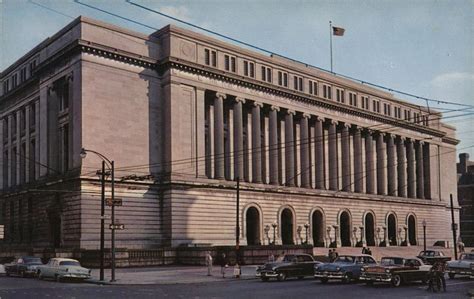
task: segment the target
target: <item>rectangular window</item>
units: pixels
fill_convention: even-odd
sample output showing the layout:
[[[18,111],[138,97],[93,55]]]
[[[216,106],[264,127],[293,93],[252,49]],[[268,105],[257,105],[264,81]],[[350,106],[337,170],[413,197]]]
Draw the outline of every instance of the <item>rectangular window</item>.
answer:
[[[255,66],[253,62],[249,62],[250,73],[250,77],[254,78],[255,76]]]
[[[331,86],[327,85],[323,85],[323,97],[328,99],[332,99],[332,93]]]
[[[12,81],[12,88],[15,88],[16,87],[18,82],[17,81],[17,74],[15,74],[11,77]]]
[[[294,89],[297,90],[298,90],[298,77],[294,76]]]
[[[288,74],[280,71],[278,71],[278,85],[286,87],[288,87]]]
[[[226,71],[230,71],[230,56],[228,55],[224,55],[224,67]]]
[[[369,104],[369,98],[366,96],[361,96],[361,104],[362,108],[368,110],[370,109]]]
[[[309,93],[313,95],[317,95],[318,93],[318,87],[317,82],[309,80]]]
[[[3,84],[3,94],[7,93],[9,90],[9,81],[8,79],[4,81]]]
[[[283,86],[288,87],[288,75],[287,73],[283,73]]]
[[[299,85],[299,90],[298,88],[299,91],[303,91],[303,78],[299,77],[298,79]]]
[[[20,111],[20,130],[22,134],[24,133],[26,126],[26,113],[25,108],[22,108]]]
[[[204,56],[204,61],[206,65],[210,65],[210,51],[209,49],[205,49],[204,51],[205,57]]]
[[[263,66],[261,66],[261,80],[267,82],[271,83],[272,82],[271,75],[271,68]]]
[[[358,106],[357,99],[357,94],[353,93],[350,93],[350,96],[349,103],[352,107],[353,106],[357,107]]]
[[[244,76],[248,76],[249,74],[249,70],[248,61],[244,61]]]
[[[266,81],[266,67],[262,66],[261,69],[261,77],[262,81]]]
[[[231,72],[234,72],[235,74],[236,70],[236,59],[235,57],[231,57]]]
[[[267,82],[271,83],[272,81],[272,70],[269,68],[267,68]]]
[[[23,67],[20,71],[20,83],[26,81],[26,67]]]
[[[255,77],[255,66],[253,62],[251,62],[244,60],[244,76],[247,76],[253,78]]]
[[[411,114],[410,110],[404,110],[404,120],[409,121],[411,120]]]
[[[217,67],[217,52],[215,51],[211,51],[211,66],[216,67]]]
[[[34,102],[30,105],[30,109],[29,122],[30,127],[34,127],[35,126],[36,116],[36,106]]]
[[[380,113],[380,103],[379,101],[375,101],[374,99],[373,104],[373,112],[377,112]]]
[[[65,80],[60,86],[58,90],[59,110],[59,111],[63,111],[67,109],[68,109],[69,103],[69,87],[67,82]]]
[[[345,103],[345,97],[344,90],[340,89],[336,89],[336,98],[337,102]],[[351,93],[350,94],[351,96]]]
[[[31,61],[29,65],[30,69],[30,75],[34,74],[33,73],[33,70],[36,69],[36,60],[32,60],[34,61]]]

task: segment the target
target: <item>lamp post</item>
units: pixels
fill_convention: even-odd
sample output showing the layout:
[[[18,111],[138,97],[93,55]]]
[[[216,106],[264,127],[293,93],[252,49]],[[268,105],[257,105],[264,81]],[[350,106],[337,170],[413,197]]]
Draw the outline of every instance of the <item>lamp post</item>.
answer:
[[[115,282],[115,220],[114,197],[114,161],[110,160],[102,154],[95,151],[82,148],[80,155],[82,159],[86,158],[88,152],[92,153],[98,156],[102,161],[102,179],[102,186],[101,215],[101,229],[100,252],[100,279],[103,280],[104,278],[103,270],[104,268],[104,239],[105,205],[105,164],[109,169],[111,177],[111,192],[112,208],[111,223],[112,227],[111,238],[111,253],[112,257],[111,268],[111,282]]]
[[[305,230],[305,240],[306,238],[305,243],[307,246],[308,242],[308,232],[309,224],[307,223],[304,224]]]
[[[273,232],[273,245],[275,245],[276,237],[276,230],[277,224],[275,221],[273,224],[272,222]]]
[[[423,246],[425,253],[426,251],[426,224],[427,224],[425,220],[422,221],[423,229],[423,238],[424,242]]]

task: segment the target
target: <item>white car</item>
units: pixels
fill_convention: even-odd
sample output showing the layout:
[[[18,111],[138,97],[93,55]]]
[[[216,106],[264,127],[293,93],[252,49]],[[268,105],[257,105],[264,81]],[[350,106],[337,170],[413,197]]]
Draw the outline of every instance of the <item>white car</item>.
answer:
[[[1,276],[6,274],[5,269],[5,267],[4,266],[0,264],[0,276]]]
[[[73,259],[59,258],[51,258],[48,263],[37,268],[37,277],[40,279],[48,278],[52,278],[59,282],[65,279],[77,279],[82,280],[91,278],[91,270],[85,268],[80,265],[79,261]]]
[[[453,279],[456,275],[468,275],[472,277],[474,277],[474,253],[462,253],[459,259],[460,260],[450,261],[447,264],[447,271],[449,278]]]

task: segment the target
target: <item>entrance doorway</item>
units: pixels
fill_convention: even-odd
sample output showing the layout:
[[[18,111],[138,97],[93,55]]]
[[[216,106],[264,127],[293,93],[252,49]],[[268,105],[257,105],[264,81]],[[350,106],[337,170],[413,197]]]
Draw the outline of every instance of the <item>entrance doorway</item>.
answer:
[[[396,233],[397,227],[395,215],[391,214],[388,217],[388,224],[387,222],[388,230],[388,241],[391,246],[396,246],[397,244],[397,231]]]
[[[408,218],[408,233],[409,243],[412,245],[417,245],[416,236],[416,221],[414,216],[412,215],[411,214]]]
[[[247,244],[250,245],[260,245],[260,217],[259,212],[255,207],[251,207],[247,209],[246,216],[246,230]]]
[[[293,214],[291,210],[287,208],[286,208],[282,211],[281,216],[281,234],[282,244],[285,245],[290,245],[294,244],[293,237]]]
[[[365,233],[365,237],[367,246],[375,246],[375,234],[374,230],[375,226],[375,222],[374,217],[372,213],[367,213],[365,217],[364,223]]]
[[[323,215],[321,211],[317,210],[313,212],[312,219],[312,234],[314,247],[324,247],[324,228]]]
[[[350,216],[348,212],[345,211],[341,213],[340,218],[340,230],[341,246],[351,246],[351,221]]]

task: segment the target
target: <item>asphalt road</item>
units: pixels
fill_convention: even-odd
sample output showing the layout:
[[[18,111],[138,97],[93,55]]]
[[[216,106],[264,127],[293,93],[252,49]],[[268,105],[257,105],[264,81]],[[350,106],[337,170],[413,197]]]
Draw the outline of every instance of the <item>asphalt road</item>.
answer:
[[[447,280],[447,292],[434,294],[426,291],[426,285],[413,284],[397,288],[393,288],[387,285],[376,285],[369,288],[363,284],[342,284],[334,281],[324,285],[312,279],[299,280],[290,280],[283,282],[261,282],[257,280],[228,281],[194,284],[123,286],[104,286],[81,283],[58,283],[51,281],[40,281],[36,279],[28,279],[0,277],[0,299],[19,298],[134,298],[218,298],[309,298],[351,298],[355,299],[370,298],[470,298],[467,294],[469,289],[474,289],[474,280],[461,278],[453,280]]]

